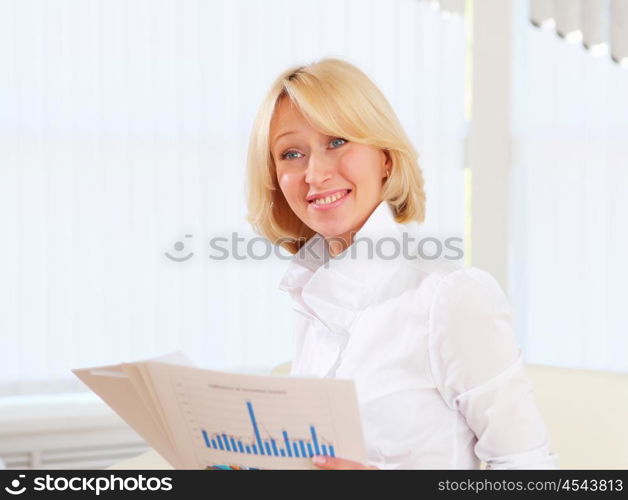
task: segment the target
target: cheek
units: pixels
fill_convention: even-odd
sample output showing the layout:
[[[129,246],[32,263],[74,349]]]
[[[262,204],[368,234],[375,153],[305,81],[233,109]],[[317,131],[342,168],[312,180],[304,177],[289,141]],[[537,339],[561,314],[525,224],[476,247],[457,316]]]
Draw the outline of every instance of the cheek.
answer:
[[[358,190],[369,191],[381,186],[379,162],[376,155],[369,151],[358,150],[354,150],[343,156],[340,164],[342,176],[354,185]]]
[[[289,200],[299,197],[304,187],[304,181],[303,176],[296,173],[287,171],[282,169],[277,169],[277,177],[279,185],[286,199]]]

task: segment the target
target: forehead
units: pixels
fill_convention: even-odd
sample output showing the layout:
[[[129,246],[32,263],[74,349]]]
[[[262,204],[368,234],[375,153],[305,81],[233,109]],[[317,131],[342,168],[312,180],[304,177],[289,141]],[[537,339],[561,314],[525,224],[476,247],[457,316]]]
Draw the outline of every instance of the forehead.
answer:
[[[275,137],[275,136],[296,128],[302,129],[311,127],[306,119],[297,106],[288,97],[283,97],[277,102],[271,123],[270,131],[271,139]]]

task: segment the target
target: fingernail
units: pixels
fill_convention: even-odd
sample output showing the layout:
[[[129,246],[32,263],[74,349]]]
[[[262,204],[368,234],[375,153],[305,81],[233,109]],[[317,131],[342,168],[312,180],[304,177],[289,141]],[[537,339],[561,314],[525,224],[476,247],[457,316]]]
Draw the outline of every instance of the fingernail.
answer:
[[[313,457],[313,462],[318,465],[324,465],[326,461],[326,457],[317,455]]]

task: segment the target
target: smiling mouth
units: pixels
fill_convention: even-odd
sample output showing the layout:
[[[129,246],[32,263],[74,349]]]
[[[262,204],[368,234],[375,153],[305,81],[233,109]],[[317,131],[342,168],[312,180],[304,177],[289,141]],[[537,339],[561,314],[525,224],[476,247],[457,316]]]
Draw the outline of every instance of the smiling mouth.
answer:
[[[318,206],[322,206],[329,205],[347,196],[351,191],[351,189],[346,189],[348,190],[339,191],[328,196],[314,199],[309,201],[308,203],[314,205]]]

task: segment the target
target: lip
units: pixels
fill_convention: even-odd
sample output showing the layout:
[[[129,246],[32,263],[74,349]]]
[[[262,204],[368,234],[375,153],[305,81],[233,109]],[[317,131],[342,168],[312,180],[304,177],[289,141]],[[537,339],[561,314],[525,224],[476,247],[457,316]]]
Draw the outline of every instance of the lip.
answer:
[[[346,194],[337,200],[331,203],[323,205],[318,205],[314,202],[310,202],[309,205],[312,209],[320,211],[329,210],[337,207],[345,202],[349,197],[352,193],[352,190],[340,189],[342,190],[336,190],[329,193],[332,193],[342,191],[348,191]],[[327,196],[327,194],[324,195]]]
[[[311,195],[306,197],[306,202],[310,203],[317,199],[326,197],[342,191],[351,191],[351,189],[345,188],[343,189],[337,189]]]

